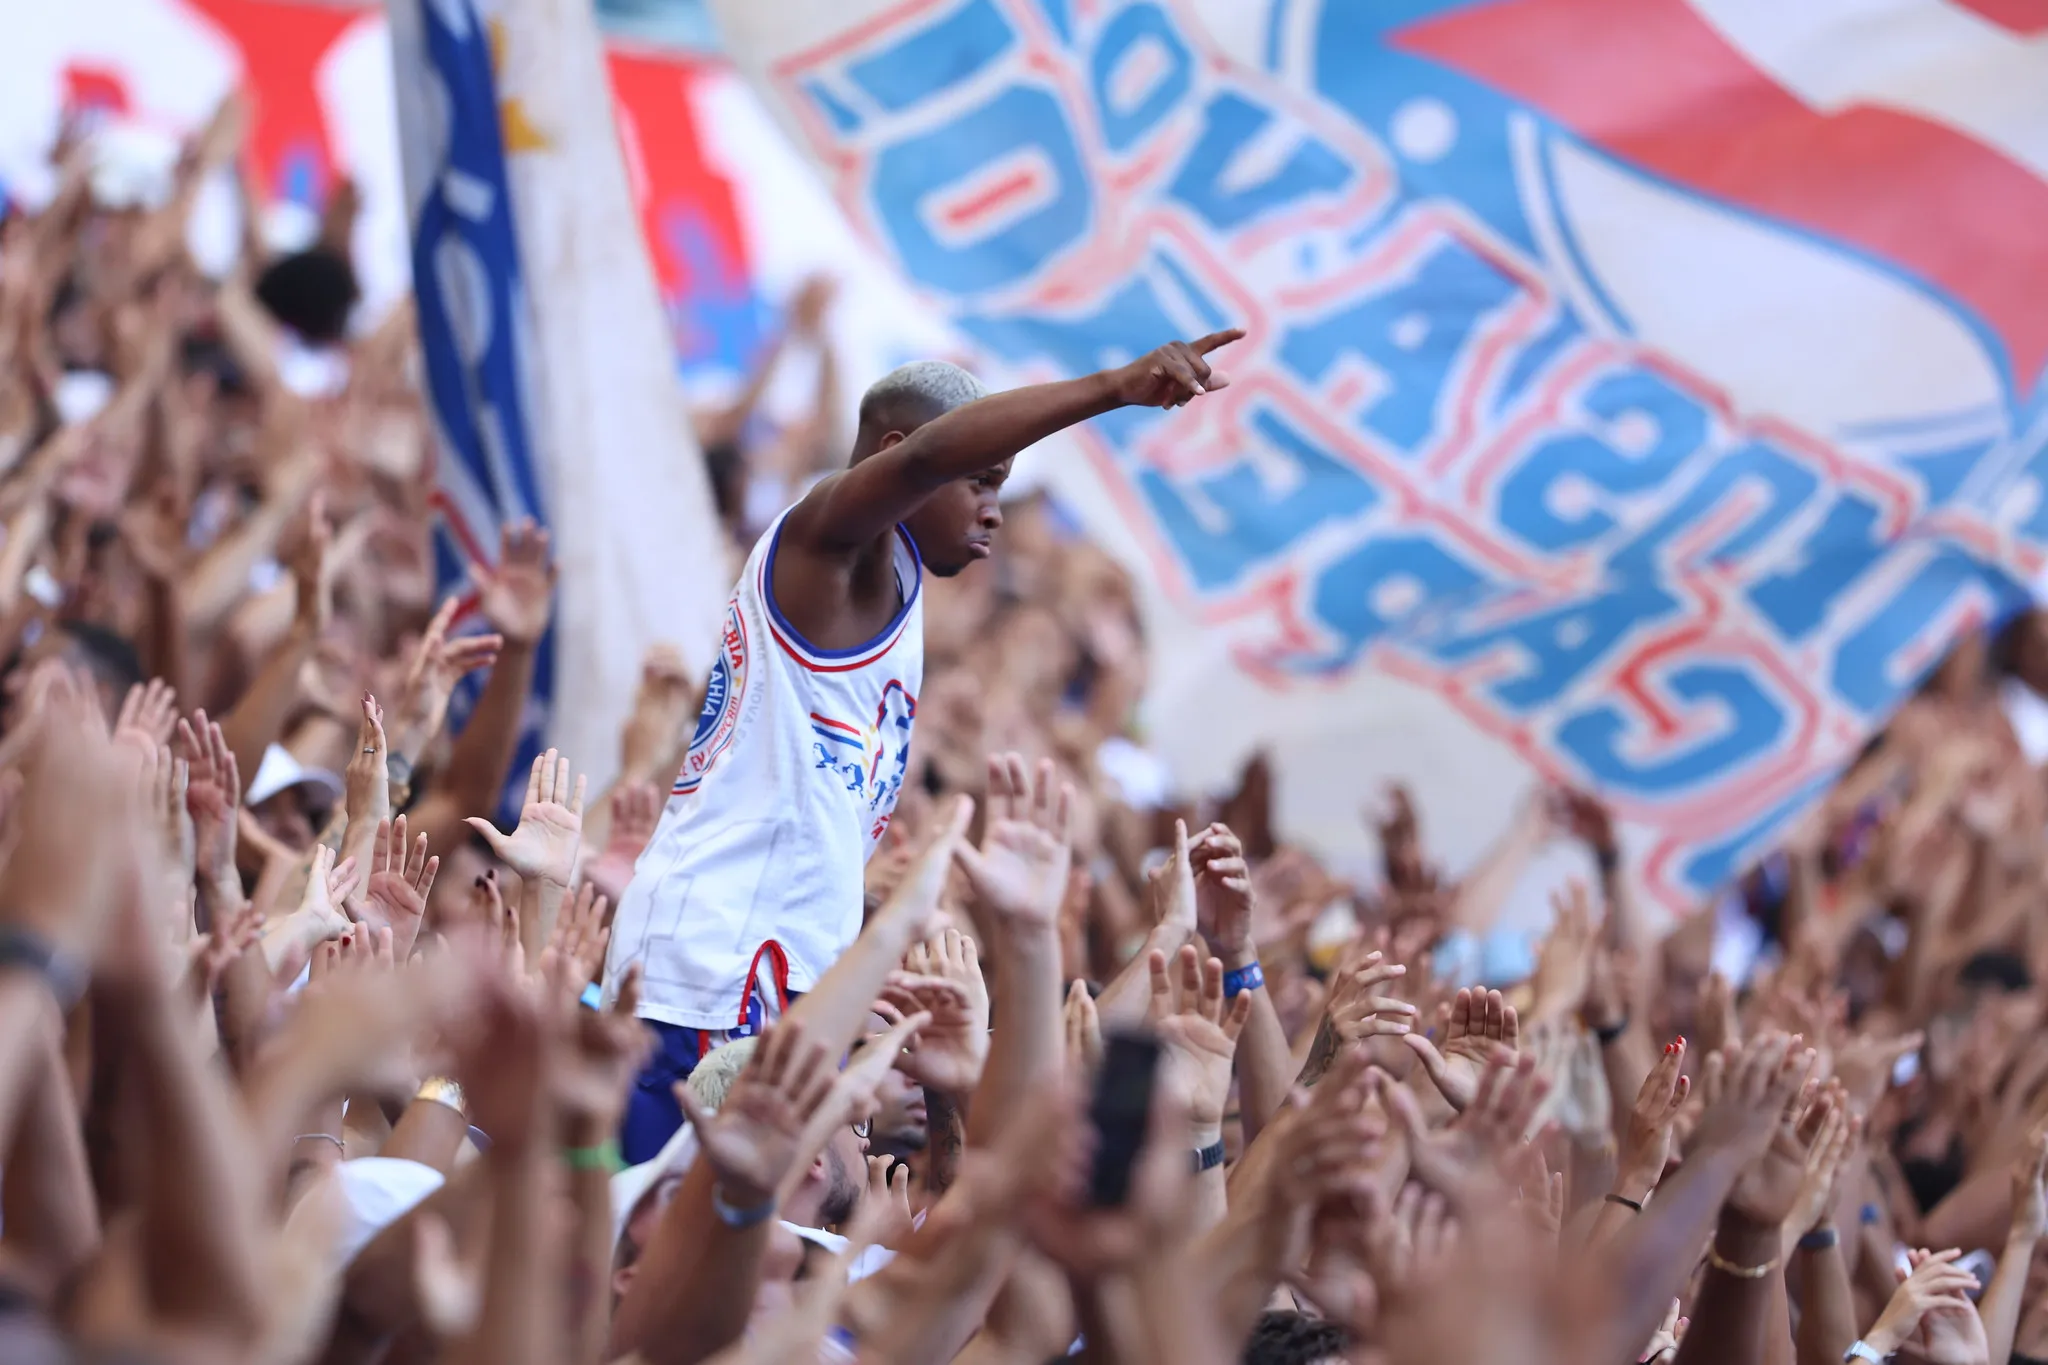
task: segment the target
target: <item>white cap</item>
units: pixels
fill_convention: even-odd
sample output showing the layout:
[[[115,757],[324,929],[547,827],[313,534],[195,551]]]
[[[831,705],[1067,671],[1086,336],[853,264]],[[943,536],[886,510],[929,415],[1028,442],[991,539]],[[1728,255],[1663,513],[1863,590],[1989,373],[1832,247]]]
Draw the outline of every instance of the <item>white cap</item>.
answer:
[[[330,802],[341,797],[343,790],[341,779],[331,772],[303,765],[283,746],[273,743],[266,748],[258,770],[245,795],[245,804],[253,807],[295,786],[308,785],[320,788]]]

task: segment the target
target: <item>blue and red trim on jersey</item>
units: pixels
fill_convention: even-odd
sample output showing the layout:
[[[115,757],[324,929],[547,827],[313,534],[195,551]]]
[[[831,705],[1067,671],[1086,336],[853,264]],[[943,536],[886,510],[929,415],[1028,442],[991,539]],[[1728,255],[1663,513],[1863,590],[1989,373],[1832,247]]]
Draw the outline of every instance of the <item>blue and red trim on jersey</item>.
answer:
[[[782,525],[778,523],[771,535],[770,543],[759,570],[758,589],[765,607],[771,634],[784,651],[808,671],[829,673],[849,672],[873,663],[888,653],[902,636],[922,587],[923,563],[916,542],[907,529],[900,524],[894,529],[909,552],[917,573],[901,607],[883,631],[869,641],[850,650],[834,651],[819,649],[810,644],[778,608],[772,589],[774,567]]]
[[[814,730],[821,738],[866,751],[864,737],[858,728],[846,722],[832,719],[813,712],[809,714]]]

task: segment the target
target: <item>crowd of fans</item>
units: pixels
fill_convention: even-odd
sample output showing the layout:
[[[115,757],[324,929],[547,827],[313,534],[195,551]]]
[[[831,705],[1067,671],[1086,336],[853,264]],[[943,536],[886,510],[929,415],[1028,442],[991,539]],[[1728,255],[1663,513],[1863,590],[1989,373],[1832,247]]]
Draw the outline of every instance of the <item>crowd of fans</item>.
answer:
[[[1041,1362],[1053,1359],[1833,1365],[1853,1349],[1945,1365],[2048,1359],[2048,1294],[2031,1266],[2048,1222],[2048,1051],[2027,1044],[2044,1023],[2043,791],[1998,703],[1998,680],[2033,636],[1966,640],[1792,836],[1716,905],[1664,928],[1633,900],[1610,813],[1592,793],[1541,791],[1488,859],[1455,883],[1433,867],[1413,805],[1390,791],[1377,820],[1384,878],[1350,886],[1272,829],[1263,767],[1224,799],[1179,800],[1132,725],[1146,660],[1130,584],[1044,500],[1010,508],[998,560],[930,591],[912,783],[872,864],[862,940],[777,1022],[706,1057],[679,1096],[690,1123],[658,1158],[621,1170],[614,1135],[647,1046],[630,979],[611,1001],[595,992],[609,922],[694,723],[698,689],[671,651],[649,657],[609,791],[588,793],[571,755],[543,754],[509,833],[489,821],[509,772],[552,593],[546,534],[511,525],[463,604],[433,599],[430,442],[412,379],[409,316],[351,330],[345,193],[316,244],[278,258],[252,233],[225,279],[199,273],[183,245],[195,187],[238,159],[243,111],[232,101],[192,143],[159,204],[108,203],[87,140],[58,147],[55,200],[0,222],[0,654],[0,1361],[285,1362]],[[826,367],[814,419],[763,444],[748,394],[703,421],[734,548],[831,459],[836,380]],[[1108,1037],[1146,1028],[1166,1061],[1123,1200],[1091,1197],[1091,1089]],[[1528,968],[1502,969],[1500,909],[1531,857],[1557,839],[1582,842],[1595,875],[1563,896]],[[813,286],[791,312],[792,337],[815,333],[830,292]],[[451,695],[468,674],[483,680],[458,734],[446,734]]]

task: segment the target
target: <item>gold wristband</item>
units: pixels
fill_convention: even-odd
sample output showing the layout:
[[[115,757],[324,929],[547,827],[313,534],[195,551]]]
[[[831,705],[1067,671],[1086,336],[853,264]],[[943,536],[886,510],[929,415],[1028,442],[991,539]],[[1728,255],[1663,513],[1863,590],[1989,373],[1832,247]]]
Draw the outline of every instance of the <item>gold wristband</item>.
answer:
[[[453,1110],[466,1119],[466,1107],[463,1089],[457,1081],[443,1077],[431,1077],[422,1082],[413,1098],[441,1104]]]
[[[1752,1267],[1741,1266],[1728,1261],[1719,1254],[1717,1249],[1711,1242],[1707,1251],[1707,1262],[1711,1268],[1732,1277],[1747,1280],[1761,1280],[1779,1264],[1779,1257],[1774,1257],[1760,1265]]]

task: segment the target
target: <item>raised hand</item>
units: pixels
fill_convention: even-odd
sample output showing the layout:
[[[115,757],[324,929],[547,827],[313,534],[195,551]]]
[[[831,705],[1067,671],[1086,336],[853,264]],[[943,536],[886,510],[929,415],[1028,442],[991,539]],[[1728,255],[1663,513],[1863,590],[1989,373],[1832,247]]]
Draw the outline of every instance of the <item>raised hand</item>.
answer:
[[[989,998],[973,940],[949,928],[935,938],[914,946],[904,960],[907,975],[893,973],[882,997],[903,1017],[925,1011],[932,1017],[919,1034],[915,1046],[896,1063],[909,1078],[942,1093],[961,1099],[972,1093],[981,1076],[989,1051]],[[934,983],[944,983],[950,990],[931,989]]]
[[[1375,1285],[1388,1303],[1410,1298],[1438,1284],[1452,1271],[1457,1229],[1445,1198],[1414,1181],[1404,1185],[1391,1202],[1376,1190],[1368,1191],[1364,1199],[1363,1251]]]
[[[1410,1031],[1402,1039],[1417,1055],[1427,1075],[1453,1109],[1465,1110],[1477,1091],[1480,1075],[1497,1048],[1514,1055],[1520,1048],[1520,1020],[1514,1007],[1506,1004],[1500,992],[1463,987],[1454,998],[1443,1042],[1435,1045],[1426,1035]]]
[[[1958,1248],[1933,1253],[1923,1249],[1909,1253],[1910,1272],[1899,1275],[1900,1283],[1875,1324],[1862,1340],[1888,1358],[1910,1342],[1934,1365],[1984,1365],[1984,1355],[1955,1354],[1951,1349],[1967,1340],[1968,1332],[1952,1319],[1940,1323],[1941,1346],[1952,1351],[1938,1358],[1928,1352],[1933,1336],[1925,1321],[1930,1314],[1966,1311],[1973,1321],[1977,1314],[1967,1295],[1980,1287],[1975,1276],[1953,1264],[1962,1255]],[[1981,1322],[1976,1328],[1976,1340],[1982,1341]]]
[[[314,850],[311,867],[296,914],[316,930],[318,939],[335,939],[348,932],[353,922],[343,908],[358,882],[355,860],[351,857],[336,865],[334,849],[319,844]]]
[[[1429,868],[1423,855],[1418,816],[1411,793],[1405,784],[1393,782],[1387,785],[1379,809],[1368,816],[1379,837],[1383,866],[1389,887],[1400,892],[1420,891],[1433,888],[1437,874]]]
[[[1924,1035],[1919,1029],[1892,1037],[1879,1038],[1857,1033],[1842,1042],[1834,1051],[1834,1072],[1846,1089],[1849,1104],[1859,1112],[1868,1113],[1890,1088],[1894,1068],[1901,1058],[1919,1049],[1924,1041]]]
[[[140,778],[144,799],[156,823],[165,906],[177,906],[176,912],[185,918],[177,928],[181,939],[193,930],[187,900],[193,888],[196,865],[196,839],[194,823],[188,807],[189,765],[184,759],[176,757],[168,747],[158,746],[141,757]]]
[[[1194,945],[1186,945],[1179,951],[1177,989],[1164,951],[1152,950],[1149,962],[1151,990],[1148,1019],[1188,1087],[1189,1121],[1204,1142],[1214,1139],[1206,1130],[1220,1128],[1226,1106],[1237,1042],[1250,1011],[1250,992],[1242,992],[1225,1007],[1223,991],[1223,968],[1220,959],[1210,958],[1205,963]]]
[[[584,875],[617,904],[630,883],[637,860],[656,830],[662,807],[661,791],[650,782],[628,782],[616,788],[610,796],[611,819],[605,847],[584,866]]]
[[[575,1145],[587,1145],[615,1132],[633,1088],[633,1083],[655,1042],[652,1031],[636,1017],[640,991],[640,966],[635,962],[625,972],[613,1003],[603,1011],[578,1007],[572,994],[568,1011],[559,1015],[558,1057],[550,1078],[556,1108],[571,1129]],[[587,985],[586,959],[570,948],[557,960],[577,963],[574,969],[557,969],[558,977],[564,970],[571,985],[579,974]],[[571,918],[566,908],[562,920]]]
[[[1594,794],[1570,788],[1561,788],[1554,793],[1557,816],[1573,836],[1585,843],[1598,859],[1616,857],[1619,851],[1612,813]]]
[[[535,758],[518,824],[511,836],[501,833],[486,818],[469,817],[465,822],[485,839],[495,854],[523,878],[538,878],[564,889],[569,885],[580,846],[583,810],[587,779],[579,774],[571,785],[569,760],[551,748]]]
[[[315,638],[324,633],[332,618],[333,606],[333,526],[326,512],[325,493],[315,490],[307,503],[304,529],[289,559],[289,567],[296,589],[295,625],[303,633]]]
[[[394,751],[411,762],[442,729],[455,685],[467,673],[492,666],[504,642],[498,634],[467,635],[451,639],[448,634],[460,604],[453,596],[443,602],[420,639],[409,662],[396,711]]]
[[[1682,1073],[1687,1052],[1686,1039],[1680,1038],[1665,1046],[1663,1053],[1645,1079],[1632,1106],[1620,1150],[1616,1174],[1616,1192],[1641,1204],[1661,1180],[1670,1156],[1674,1124],[1691,1091],[1691,1079]]]
[[[1720,972],[1711,972],[1700,984],[1695,1011],[1696,1026],[1699,1030],[1698,1054],[1705,1058],[1721,1053],[1730,1045],[1741,1041],[1741,1032],[1735,1009],[1733,988]]]
[[[908,1165],[889,1156],[870,1156],[866,1158],[867,1181],[860,1207],[862,1216],[871,1219],[874,1242],[883,1245],[899,1244],[913,1229],[913,1215],[909,1198],[910,1169]]]
[[[549,534],[529,519],[508,524],[502,529],[499,562],[494,566],[475,566],[472,573],[480,588],[480,607],[486,619],[511,643],[529,646],[537,643],[550,621],[556,571],[549,554]]]
[[[1790,1129],[1805,1110],[1804,1102],[1794,1108],[1813,1060],[1812,1050],[1801,1050],[1791,1036],[1774,1032],[1709,1055],[1701,1071],[1704,1110],[1688,1141],[1688,1155],[1726,1148],[1745,1170],[1745,1181],[1755,1177],[1750,1193],[1761,1223],[1780,1224],[1803,1174],[1805,1146]],[[1770,1205],[1778,1205],[1777,1216],[1770,1216]]]
[[[408,954],[417,936],[440,864],[438,856],[428,856],[428,837],[423,831],[408,845],[407,817],[401,814],[394,820],[379,821],[370,858],[370,870],[359,906],[364,922],[393,931],[401,954]]]
[[[236,839],[242,787],[237,762],[219,724],[210,720],[202,709],[189,722],[181,718],[177,723],[178,745],[190,768],[185,801],[194,828],[196,875],[210,891],[231,893],[225,898],[239,901],[242,891],[235,867]]]
[[[1339,1041],[1348,1044],[1375,1037],[1403,1037],[1411,1033],[1418,1007],[1398,997],[1376,993],[1376,988],[1405,977],[1406,965],[1386,961],[1384,953],[1375,950],[1353,965],[1342,970],[1332,984],[1324,1011]]]
[[[539,972],[558,1010],[567,1011],[574,1008],[585,989],[597,979],[604,962],[609,936],[608,914],[610,902],[591,882],[581,882],[576,895],[564,903],[540,955]]]
[[[1689,1324],[1689,1318],[1681,1316],[1681,1300],[1673,1299],[1664,1319],[1645,1347],[1639,1358],[1641,1365],[1667,1365],[1676,1354]]]
[[[163,679],[151,679],[145,684],[138,683],[130,687],[117,714],[113,735],[116,742],[131,747],[139,754],[145,750],[152,751],[170,741],[177,719],[175,690]]]
[[[658,766],[674,756],[687,724],[693,719],[700,696],[695,679],[678,650],[670,644],[654,645],[642,661],[641,674],[631,711],[621,733],[621,774],[630,780],[674,777],[674,773],[661,773]]]
[[[1551,897],[1555,920],[1538,950],[1532,982],[1534,997],[1531,1016],[1542,1019],[1567,1018],[1578,1012],[1589,985],[1595,949],[1595,937],[1586,885],[1575,879]]]
[[[1063,1005],[1064,1058],[1069,1075],[1086,1076],[1091,1074],[1099,1063],[1102,1051],[1102,1038],[1098,1011],[1084,979],[1076,977],[1071,983]]]
[[[1055,785],[1055,769],[1050,760],[1041,760],[1034,778],[1028,776],[1022,755],[1013,753],[989,758],[988,818],[979,851],[961,841],[953,851],[981,901],[1003,921],[1044,929],[1054,928],[1066,888],[1071,860],[1070,835],[1072,788],[1066,784]]]
[[[255,906],[244,903],[237,909],[227,910],[211,931],[194,938],[187,948],[188,979],[198,999],[204,1001],[210,1000],[230,967],[259,940],[264,926],[264,916]]]
[[[378,832],[385,827],[391,816],[390,786],[388,768],[389,746],[384,727],[384,713],[376,698],[366,692],[360,700],[361,716],[354,750],[344,771],[346,822],[340,852],[368,865]]]
[[[1407,1136],[1413,1175],[1456,1201],[1469,1199],[1475,1190],[1502,1181],[1551,1085],[1549,1079],[1540,1074],[1531,1055],[1513,1056],[1498,1050],[1482,1071],[1467,1108],[1450,1128],[1430,1131],[1412,1092],[1377,1070],[1368,1073],[1369,1082]]]
[[[1220,371],[1212,369],[1205,358],[1212,352],[1241,338],[1244,330],[1235,328],[1209,334],[1192,342],[1172,341],[1110,373],[1115,395],[1121,404],[1168,408],[1177,407],[1205,393],[1226,387],[1230,380]]]
[[[1798,1206],[1810,1156],[1831,1107],[1828,1097],[1813,1099],[1802,1089],[1798,1100],[1785,1110],[1762,1154],[1747,1166],[1729,1193],[1727,1207],[1761,1225],[1782,1226]],[[1813,1054],[1809,1050],[1800,1068],[1802,1076],[1808,1074]]]
[[[1154,923],[1177,925],[1190,934],[1198,931],[1198,895],[1195,883],[1191,850],[1184,821],[1175,821],[1175,842],[1171,857],[1152,870],[1148,877],[1148,893]]]
[[[807,1036],[799,1020],[785,1018],[766,1029],[746,1067],[735,1080],[715,1115],[706,1112],[682,1083],[675,1087],[676,1096],[718,1178],[719,1194],[726,1204],[741,1209],[757,1208],[772,1198],[800,1155],[799,1142],[809,1118],[833,1093],[835,1076],[825,1046]]]
[[[2027,1147],[2012,1168],[2012,1209],[2010,1242],[2037,1242],[2048,1235],[2048,1127],[2037,1127],[2029,1136]]]
[[[1195,904],[1199,932],[1217,955],[1227,958],[1245,952],[1251,944],[1254,901],[1250,876],[1241,841],[1227,826],[1216,822],[1203,831],[1189,847],[1189,857],[1195,881]]]
[[[1849,1112],[1841,1085],[1833,1081],[1811,1108],[1820,1118],[1808,1143],[1804,1171],[1798,1193],[1783,1226],[1785,1247],[1788,1252],[1799,1238],[1825,1224],[1834,1208],[1839,1177],[1846,1157],[1860,1132],[1861,1119]]]

